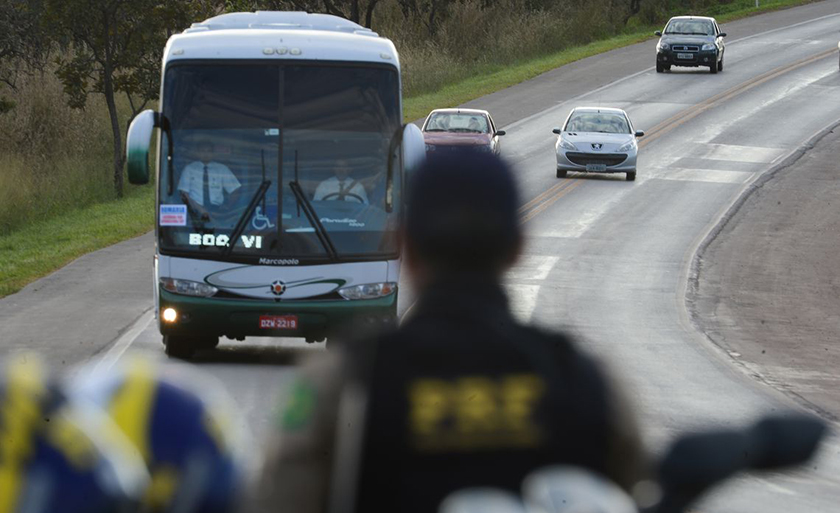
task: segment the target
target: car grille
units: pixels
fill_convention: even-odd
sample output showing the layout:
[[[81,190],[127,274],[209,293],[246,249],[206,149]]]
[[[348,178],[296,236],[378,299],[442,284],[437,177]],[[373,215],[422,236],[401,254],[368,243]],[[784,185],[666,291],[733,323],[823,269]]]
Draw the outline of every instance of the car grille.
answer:
[[[608,166],[615,166],[620,164],[626,160],[627,154],[611,153],[603,154],[568,152],[565,154],[569,161],[575,164],[584,166],[588,164],[604,164]]]
[[[680,51],[695,52],[699,51],[699,46],[694,46],[676,45],[672,45],[672,50],[676,51]]]

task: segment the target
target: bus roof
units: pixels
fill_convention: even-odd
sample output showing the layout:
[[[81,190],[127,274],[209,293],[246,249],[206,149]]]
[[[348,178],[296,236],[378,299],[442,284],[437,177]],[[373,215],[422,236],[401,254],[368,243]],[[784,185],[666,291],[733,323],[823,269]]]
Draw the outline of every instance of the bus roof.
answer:
[[[185,59],[265,59],[306,60],[364,61],[388,64],[399,68],[398,54],[392,42],[369,29],[337,16],[299,12],[281,12],[260,11],[253,13],[233,13],[217,16],[193,25],[182,33],[169,38],[164,55],[164,63]]]

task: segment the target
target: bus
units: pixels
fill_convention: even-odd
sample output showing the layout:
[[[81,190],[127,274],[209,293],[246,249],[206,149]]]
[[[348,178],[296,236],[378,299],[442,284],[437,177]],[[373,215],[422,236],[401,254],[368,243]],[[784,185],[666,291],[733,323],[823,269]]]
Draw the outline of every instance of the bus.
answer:
[[[158,144],[155,162],[156,210],[154,269],[156,315],[168,356],[188,358],[197,350],[216,347],[221,336],[240,341],[250,336],[301,337],[314,343],[336,335],[352,322],[375,326],[395,322],[399,287],[401,252],[398,230],[403,216],[406,174],[421,164],[426,152],[422,134],[414,124],[403,125],[399,56],[391,41],[362,26],[336,16],[298,12],[227,13],[196,24],[169,39],[164,50],[159,110],[145,110],[131,122],[127,139],[127,170],[130,183],[144,184],[150,181],[149,155],[153,134]]]

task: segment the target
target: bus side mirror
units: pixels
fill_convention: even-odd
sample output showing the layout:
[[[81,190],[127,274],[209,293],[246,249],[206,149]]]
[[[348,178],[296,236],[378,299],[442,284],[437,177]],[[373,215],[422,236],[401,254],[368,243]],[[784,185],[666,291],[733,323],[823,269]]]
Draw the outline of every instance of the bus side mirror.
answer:
[[[426,154],[425,142],[422,133],[418,127],[411,122],[404,127],[402,145],[402,156],[405,173],[408,175],[415,171],[425,162]]]
[[[129,127],[126,144],[128,179],[131,184],[142,185],[149,182],[149,160],[148,160],[152,130],[158,126],[158,113],[152,110],[145,110],[136,116]]]

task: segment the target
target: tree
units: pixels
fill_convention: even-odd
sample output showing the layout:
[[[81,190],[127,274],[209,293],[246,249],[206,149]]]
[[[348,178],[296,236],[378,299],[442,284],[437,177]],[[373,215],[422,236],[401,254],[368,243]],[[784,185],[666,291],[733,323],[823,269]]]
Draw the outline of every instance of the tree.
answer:
[[[17,80],[21,73],[42,69],[49,47],[39,30],[38,21],[41,11],[41,3],[36,0],[0,0],[0,85],[13,89],[17,89]],[[14,107],[14,102],[0,94],[0,114],[6,112]]]
[[[131,110],[128,123],[150,102],[158,98],[160,69],[163,48],[169,35],[212,13],[212,2],[196,0],[44,0],[44,25],[53,36],[68,43],[71,50],[57,60],[59,76],[72,108],[84,108],[89,94],[103,94],[107,105],[113,134],[114,168],[114,189],[119,198],[123,193],[123,168],[125,159],[116,96],[121,93],[126,96]]]
[[[641,8],[641,0],[629,0],[629,8],[625,15],[622,23],[626,26],[630,18],[635,15],[639,13]]]
[[[226,12],[260,10],[294,10],[323,13],[339,16],[371,29],[374,10],[381,0],[225,0],[225,8]]]
[[[445,18],[447,6],[453,2],[450,0],[397,0],[401,10],[405,19],[419,19],[424,25],[430,36],[434,36],[437,30],[438,24]]]

